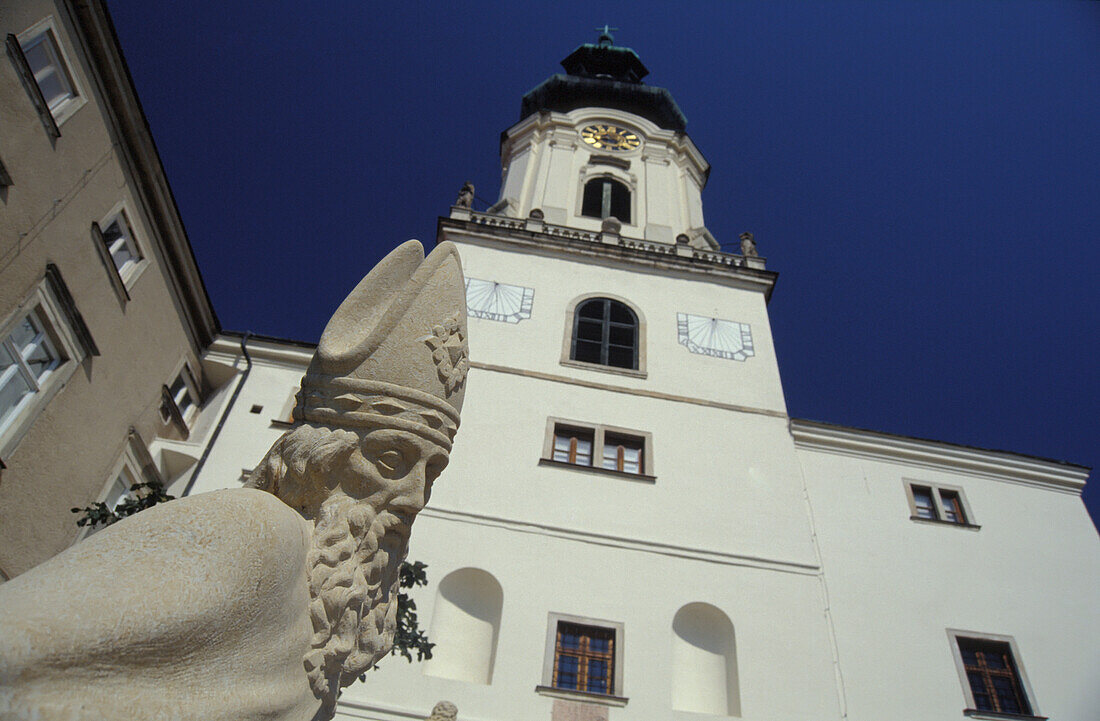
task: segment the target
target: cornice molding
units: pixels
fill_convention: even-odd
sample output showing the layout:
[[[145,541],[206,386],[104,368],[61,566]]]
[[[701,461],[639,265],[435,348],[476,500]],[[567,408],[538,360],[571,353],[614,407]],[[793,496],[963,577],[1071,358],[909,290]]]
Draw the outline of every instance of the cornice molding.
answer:
[[[247,349],[253,362],[265,365],[298,369],[304,374],[316,348],[302,345],[291,345],[289,341],[259,339],[254,336],[249,338]],[[241,358],[240,338],[226,335],[219,335],[210,346],[203,358],[230,364]]]
[[[561,526],[512,519],[430,506],[421,511],[420,515],[447,521],[472,524],[523,533],[534,534],[594,545],[598,545],[732,566],[738,566],[812,576],[818,575],[821,570],[820,565],[764,557],[730,553],[709,549],[662,543],[650,540],[590,532]]]
[[[920,439],[799,419],[790,419],[790,431],[797,448],[890,462],[897,462],[939,470],[954,472],[1071,494],[1080,495],[1091,470],[1087,467],[1008,452],[976,448],[943,442]]]
[[[630,238],[554,225],[532,218],[523,219],[479,213],[455,207],[449,216],[438,219],[436,241],[450,240],[455,242],[502,247],[545,255],[567,255],[575,258],[621,263],[665,274],[676,273],[699,280],[761,292],[769,301],[779,273],[764,269],[764,258],[745,258],[741,256],[691,247]]]

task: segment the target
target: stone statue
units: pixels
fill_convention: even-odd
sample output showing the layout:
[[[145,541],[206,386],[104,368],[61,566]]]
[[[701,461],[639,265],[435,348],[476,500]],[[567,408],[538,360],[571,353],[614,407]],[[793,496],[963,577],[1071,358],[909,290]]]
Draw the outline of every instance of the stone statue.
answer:
[[[466,181],[462,187],[455,202],[455,207],[468,208],[472,208],[474,198],[475,188],[471,181]]]
[[[0,587],[0,719],[154,719],[322,721],[333,717],[337,693],[389,652],[394,634],[399,575],[414,518],[428,500],[433,482],[446,465],[459,420],[468,366],[463,276],[456,247],[444,242],[425,260],[419,242],[410,240],[392,252],[357,285],[328,323],[303,381],[294,414],[298,423],[273,445],[245,487],[196,495],[159,505],[112,525]]]
[[[424,721],[456,721],[458,709],[453,703],[446,701],[440,701],[434,706],[430,716]]]
[[[740,234],[740,243],[741,255],[745,257],[758,257],[758,254],[753,234],[747,231]]]

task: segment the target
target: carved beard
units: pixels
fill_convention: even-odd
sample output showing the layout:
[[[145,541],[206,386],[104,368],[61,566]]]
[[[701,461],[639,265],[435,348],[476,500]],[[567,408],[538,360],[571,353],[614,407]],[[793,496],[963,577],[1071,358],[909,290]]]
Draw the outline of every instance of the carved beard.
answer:
[[[312,648],[303,658],[313,693],[323,699],[326,708],[334,706],[337,693],[382,658],[391,648],[395,630],[400,566],[407,552],[409,526],[406,520],[388,511],[377,512],[367,503],[337,492],[323,502],[315,526],[312,544],[307,560],[310,568],[310,616],[313,627]]]

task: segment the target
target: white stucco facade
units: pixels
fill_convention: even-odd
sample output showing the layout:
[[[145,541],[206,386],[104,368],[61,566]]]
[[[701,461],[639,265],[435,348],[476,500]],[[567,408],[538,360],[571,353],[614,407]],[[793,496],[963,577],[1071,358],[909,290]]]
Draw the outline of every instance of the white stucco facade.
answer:
[[[340,719],[422,719],[439,699],[455,702],[464,721],[599,719],[650,721],[734,717],[764,721],[1000,718],[1091,721],[1100,705],[1099,543],[1080,497],[1089,469],[1062,463],[789,419],[766,309],[775,278],[760,258],[716,253],[704,227],[700,196],[707,165],[688,138],[621,109],[583,108],[531,115],[507,131],[501,148],[505,174],[500,201],[489,214],[456,207],[439,224],[439,239],[458,243],[467,275],[471,364],[462,423],[450,462],[415,525],[409,557],[427,563],[430,586],[413,591],[421,624],[437,644],[433,660],[413,665],[391,657],[341,697]],[[236,486],[289,424],[288,412],[312,350],[304,344],[249,338],[246,363],[237,337],[225,336],[212,346],[206,363],[239,374],[205,410],[219,425],[189,492]],[[554,632],[559,620],[608,629],[615,641],[612,683],[605,695],[553,689]],[[578,302],[603,297],[627,305],[637,320],[636,363],[627,368],[576,360],[573,348]],[[981,712],[960,668],[960,637],[1010,650],[1030,713],[1010,715]],[[645,443],[641,473],[611,471],[553,459],[553,435],[560,426],[629,436]],[[579,212],[582,187],[595,172],[616,178],[632,190],[632,220],[617,230]],[[581,129],[595,122],[632,129],[643,141],[610,166],[580,140]],[[921,488],[935,496],[937,521],[919,517]],[[714,334],[685,337],[693,322]],[[960,505],[953,523],[943,509],[955,499]]]

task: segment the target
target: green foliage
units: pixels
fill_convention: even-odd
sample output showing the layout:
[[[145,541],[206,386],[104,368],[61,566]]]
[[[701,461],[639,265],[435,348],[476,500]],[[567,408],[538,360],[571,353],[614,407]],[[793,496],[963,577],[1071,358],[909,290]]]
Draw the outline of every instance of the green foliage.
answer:
[[[173,496],[167,494],[160,482],[133,483],[127,496],[113,511],[103,501],[84,508],[71,508],[72,513],[84,514],[77,519],[77,526],[87,526],[91,528],[110,525],[126,517],[163,502],[173,500]],[[429,642],[425,632],[419,628],[415,603],[405,592],[399,592],[396,619],[396,630],[391,655],[401,655],[411,663],[415,651],[416,661],[431,659],[433,644]],[[402,590],[427,585],[426,564],[418,561],[410,563],[406,561],[399,568],[399,585]]]
[[[167,495],[161,483],[153,481],[145,483],[136,483],[131,486],[128,494],[114,510],[110,509],[105,503],[99,502],[84,508],[72,508],[71,512],[84,514],[77,519],[77,525],[82,527],[87,525],[91,528],[110,525],[125,517],[129,516],[165,501],[173,500],[175,496]]]

